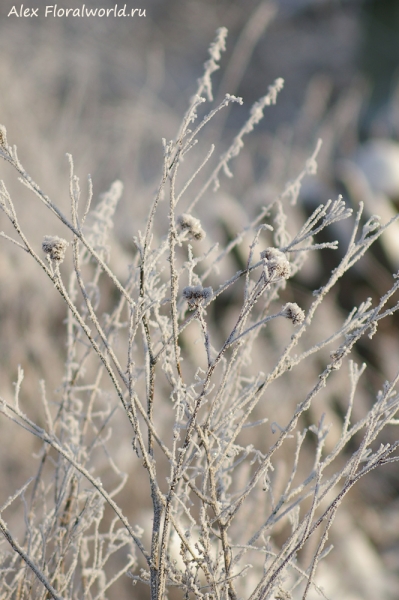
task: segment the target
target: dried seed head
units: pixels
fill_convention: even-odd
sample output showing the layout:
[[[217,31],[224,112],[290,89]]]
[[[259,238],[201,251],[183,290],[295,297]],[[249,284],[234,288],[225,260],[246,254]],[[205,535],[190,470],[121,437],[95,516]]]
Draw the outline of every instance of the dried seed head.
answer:
[[[67,241],[57,236],[45,236],[42,243],[42,248],[45,254],[48,255],[51,260],[61,263],[64,259],[67,246],[69,245]]]
[[[181,231],[187,230],[191,237],[199,241],[205,238],[206,234],[204,230],[202,229],[200,221],[191,215],[187,214],[183,214],[178,217],[177,221],[177,225],[178,225]]]
[[[271,247],[261,252],[260,256],[264,261],[268,272],[270,276],[281,277],[285,279],[289,278],[291,273],[291,269],[290,264],[286,257],[284,253],[277,249],[272,247]]]
[[[283,308],[280,314],[284,317],[290,319],[294,325],[299,325],[304,321],[305,315],[304,311],[295,303],[287,303]]]
[[[285,258],[285,256],[281,251],[276,248],[272,247],[269,247],[262,251],[260,255],[262,259],[270,261],[270,260],[274,260],[282,257]]]
[[[188,286],[183,289],[182,294],[186,300],[191,310],[196,308],[200,305],[202,301],[206,301],[212,296],[213,292],[211,287],[204,288],[199,285],[197,286]]]

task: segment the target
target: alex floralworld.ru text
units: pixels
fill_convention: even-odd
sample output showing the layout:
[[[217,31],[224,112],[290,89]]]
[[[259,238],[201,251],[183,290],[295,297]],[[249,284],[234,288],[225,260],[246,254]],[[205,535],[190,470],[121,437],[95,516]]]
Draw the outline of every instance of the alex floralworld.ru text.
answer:
[[[132,17],[136,16],[141,17],[146,17],[146,9],[138,8],[127,8],[126,4],[121,6],[117,4],[112,8],[89,8],[84,4],[79,8],[64,8],[57,5],[48,5],[41,9],[39,14],[39,7],[34,8],[30,7],[24,8],[23,4],[18,6],[14,5],[8,13],[7,17],[37,17],[42,13],[46,17],[66,17],[70,16],[77,17],[88,17],[92,16],[105,17]]]

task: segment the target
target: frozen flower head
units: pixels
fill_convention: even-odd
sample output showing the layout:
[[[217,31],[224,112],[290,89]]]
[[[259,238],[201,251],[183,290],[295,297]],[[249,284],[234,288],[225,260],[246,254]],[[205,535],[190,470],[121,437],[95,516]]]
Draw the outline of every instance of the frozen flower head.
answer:
[[[299,325],[304,321],[305,315],[304,311],[295,303],[287,303],[283,308],[280,314],[284,317],[290,319],[294,325]]]
[[[203,229],[202,229],[200,221],[191,215],[187,214],[183,214],[178,217],[177,221],[177,225],[178,225],[181,231],[188,231],[189,235],[196,240],[200,240],[204,239],[206,235]]]
[[[57,236],[45,236],[42,243],[42,248],[44,252],[51,260],[61,263],[64,259],[67,246],[69,245],[67,241]]]
[[[288,279],[290,275],[291,271],[290,265],[284,253],[277,249],[272,247],[270,247],[263,251],[260,256],[264,261],[265,266],[270,276],[273,276],[277,278],[282,277],[280,278]]]
[[[189,306],[190,310],[200,307],[199,306],[202,302],[208,300],[212,296],[213,292],[211,287],[204,288],[199,285],[197,286],[188,286],[183,289],[182,294],[186,300]]]

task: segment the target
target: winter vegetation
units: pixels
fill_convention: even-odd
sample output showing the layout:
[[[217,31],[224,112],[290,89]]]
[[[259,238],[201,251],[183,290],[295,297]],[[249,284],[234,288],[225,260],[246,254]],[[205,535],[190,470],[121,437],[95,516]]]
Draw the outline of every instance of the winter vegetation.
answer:
[[[0,596],[1,600],[140,598],[163,599],[245,600],[330,598],[328,572],[337,573],[335,522],[348,511],[356,487],[398,459],[399,371],[372,392],[363,383],[369,366],[359,358],[358,344],[378,338],[383,320],[392,323],[398,307],[399,273],[393,273],[379,297],[364,297],[347,312],[337,305],[335,292],[341,281],[365,262],[375,244],[396,224],[396,216],[385,222],[362,205],[348,206],[343,197],[324,198],[306,214],[298,203],[304,181],[315,176],[322,145],[320,139],[295,176],[255,211],[232,204],[222,225],[214,207],[223,201],[224,188],[246,151],[245,143],[283,91],[284,80],[278,78],[254,105],[228,147],[220,154],[211,141],[213,123],[234,103],[243,111],[241,98],[228,94],[215,105],[211,83],[225,47],[227,29],[219,28],[203,72],[174,140],[163,140],[163,156],[156,193],[139,201],[149,206],[147,222],[141,230],[132,222],[132,248],[129,255],[112,236],[113,221],[123,196],[123,184],[117,180],[95,203],[91,180],[83,187],[69,154],[69,216],[25,168],[3,125],[0,130],[0,155],[31,194],[33,201],[44,206],[54,222],[53,231],[46,220],[39,243],[26,229],[26,211],[34,211],[36,204],[22,205],[2,180],[0,190],[2,254],[15,247],[42,281],[64,302],[64,372],[55,391],[37,376],[37,388],[26,390],[23,364],[18,369],[14,392],[0,390],[1,425],[14,432],[22,455],[30,447],[29,476],[0,506],[1,554]],[[334,253],[338,256],[334,269],[323,275],[318,288],[304,294],[298,282],[311,263]]]

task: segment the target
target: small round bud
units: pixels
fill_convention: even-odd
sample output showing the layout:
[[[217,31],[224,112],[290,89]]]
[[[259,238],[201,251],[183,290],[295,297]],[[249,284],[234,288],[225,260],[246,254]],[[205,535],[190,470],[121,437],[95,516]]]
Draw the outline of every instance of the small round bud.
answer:
[[[177,220],[177,224],[181,231],[187,230],[190,236],[195,239],[199,241],[205,238],[206,235],[204,230],[202,229],[200,221],[196,218],[191,215],[187,214],[181,214]]]
[[[69,245],[67,241],[57,236],[45,236],[42,243],[42,248],[45,254],[52,260],[61,263],[64,259],[66,250],[68,245]]]
[[[199,285],[197,286],[188,286],[183,289],[182,294],[186,300],[189,306],[190,310],[197,308],[202,302],[208,300],[212,296],[213,292],[211,287],[204,288]]]
[[[304,311],[295,303],[287,303],[283,308],[280,314],[284,317],[290,319],[294,325],[299,325],[304,321],[305,315]]]
[[[286,257],[284,253],[277,249],[272,247],[270,247],[263,251],[260,255],[264,262],[266,267],[269,274],[274,277],[280,277],[286,279],[290,278],[291,270],[290,264]]]

